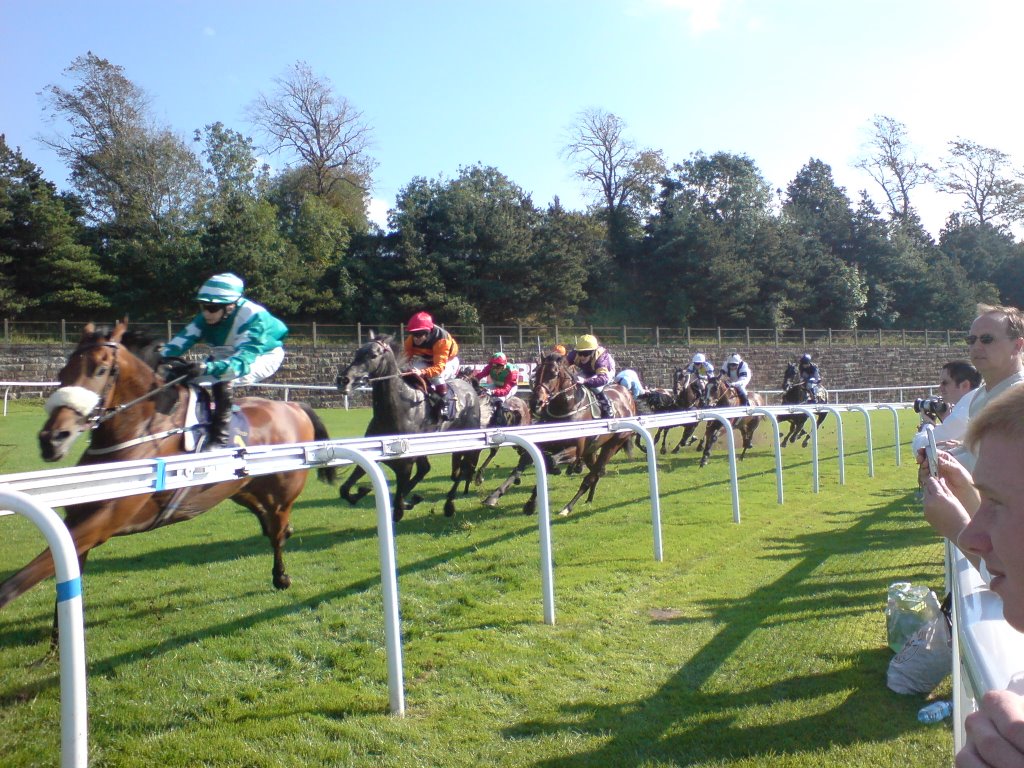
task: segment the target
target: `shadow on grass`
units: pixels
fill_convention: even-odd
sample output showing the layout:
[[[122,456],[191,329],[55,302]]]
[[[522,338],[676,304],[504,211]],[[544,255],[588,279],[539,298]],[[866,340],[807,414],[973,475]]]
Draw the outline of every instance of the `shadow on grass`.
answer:
[[[704,618],[670,618],[656,623],[685,627],[698,619],[721,627],[717,634],[648,698],[623,704],[583,702],[565,706],[563,719],[555,721],[526,721],[504,733],[509,738],[549,738],[577,732],[601,734],[607,741],[592,751],[533,763],[538,768],[623,765],[662,760],[675,765],[761,757],[767,764],[780,753],[820,752],[833,747],[889,741],[917,725],[912,716],[886,716],[876,711],[889,694],[884,688],[884,670],[892,654],[887,648],[858,651],[843,658],[834,671],[808,675],[796,675],[768,685],[724,693],[714,691],[716,675],[755,631],[814,613],[815,618],[831,618],[852,612],[860,615],[884,602],[877,583],[862,579],[829,581],[825,598],[818,570],[830,556],[856,556],[868,551],[884,559],[886,552],[908,547],[908,534],[915,539],[927,534],[883,527],[891,515],[906,499],[899,499],[865,514],[843,530],[831,530],[773,542],[769,557],[791,561],[793,566],[779,578],[756,589],[741,600],[709,599],[696,603]],[[811,702],[816,714],[766,724],[749,708],[771,707],[782,702]],[[823,711],[815,699],[842,697],[842,702]]]

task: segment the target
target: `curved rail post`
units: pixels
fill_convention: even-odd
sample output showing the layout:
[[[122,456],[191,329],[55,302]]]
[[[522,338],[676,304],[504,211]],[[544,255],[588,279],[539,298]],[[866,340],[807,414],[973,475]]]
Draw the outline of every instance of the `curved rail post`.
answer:
[[[497,431],[490,436],[490,442],[497,446],[507,441],[526,450],[533,460],[537,482],[537,510],[540,539],[542,588],[544,619],[545,623],[551,625],[555,624],[552,555],[550,525],[550,515],[546,467],[543,455],[537,445],[519,435]]]
[[[801,413],[807,416],[807,422],[810,426],[811,432],[812,458],[812,489],[814,493],[818,493],[820,488],[819,459],[818,426],[817,428],[817,414],[808,407],[795,405],[790,407],[791,411]]]
[[[773,431],[776,470],[777,498],[777,503],[781,505],[784,501],[781,449],[781,436],[777,418],[774,413],[764,408],[756,407],[749,410],[751,414],[758,414],[767,417],[772,425]]]
[[[627,428],[641,436],[647,449],[647,458],[649,482],[649,491],[651,499],[654,557],[657,562],[663,562],[662,535],[660,513],[660,500],[658,484],[656,451],[654,441],[648,430],[636,422],[628,420],[615,420],[608,423],[609,430],[616,431]]]
[[[896,407],[890,404],[880,404],[876,407],[880,409],[885,409],[892,412],[894,424],[894,436],[896,455],[896,466],[901,466],[901,460],[899,420],[899,416]]]
[[[871,420],[870,415],[867,409],[860,405],[852,405],[848,407],[852,411],[862,412],[865,418],[869,477],[874,477],[873,445]]]
[[[728,419],[720,414],[709,411],[704,411],[697,414],[699,420],[715,419],[721,423],[726,434],[727,438],[733,511],[733,520],[736,524],[741,523],[738,488],[738,478],[735,448],[735,439],[733,433],[733,426]]]
[[[397,586],[397,569],[395,555],[391,498],[386,479],[379,464],[361,451],[336,445],[318,448],[312,455],[315,461],[325,463],[335,458],[349,460],[362,468],[370,479],[373,487],[377,513],[378,544],[384,608],[385,633],[388,673],[389,701],[391,712],[403,717],[405,710],[402,651]]]
[[[46,539],[55,564],[60,670],[61,762],[62,768],[86,768],[88,760],[86,664],[85,654],[81,575],[75,544],[66,526],[54,510],[41,504],[27,494],[0,486],[0,509],[8,509],[26,517],[38,527]]]
[[[843,425],[841,416],[841,412],[836,406],[822,405],[818,407],[833,414],[837,424],[837,437],[838,459],[839,481],[839,485],[845,485],[845,462],[844,439]]]

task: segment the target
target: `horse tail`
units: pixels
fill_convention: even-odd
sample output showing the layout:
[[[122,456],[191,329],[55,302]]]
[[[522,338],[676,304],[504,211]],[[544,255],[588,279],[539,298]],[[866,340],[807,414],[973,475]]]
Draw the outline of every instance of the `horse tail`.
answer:
[[[314,427],[314,438],[317,440],[329,440],[330,437],[326,427],[320,418],[308,404],[302,403],[298,403],[307,416]],[[317,473],[318,479],[322,482],[333,485],[336,481],[337,471],[337,467],[321,467],[317,469]]]

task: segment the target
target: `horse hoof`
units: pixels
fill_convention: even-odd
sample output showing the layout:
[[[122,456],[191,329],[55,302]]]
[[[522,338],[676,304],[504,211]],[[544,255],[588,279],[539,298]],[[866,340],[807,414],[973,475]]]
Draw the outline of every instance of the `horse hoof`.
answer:
[[[455,514],[455,508],[453,502],[447,500],[444,506],[444,515],[447,517],[453,517]]]
[[[476,474],[473,479],[473,482],[475,486],[480,486],[483,482],[482,477],[480,474]]]
[[[522,481],[523,480],[519,477],[515,477],[513,480],[513,485],[517,486],[521,485]]]
[[[496,508],[498,505],[498,499],[490,496],[488,496],[483,502],[484,506],[491,508]]]
[[[526,504],[523,508],[523,514],[529,516],[534,514],[535,512],[534,506],[530,504]]]
[[[406,505],[405,509],[410,509],[423,501],[423,497],[419,494],[415,494],[408,499]]]
[[[562,517],[566,517],[571,513],[571,509],[567,507],[561,510],[558,514],[558,516]]]
[[[291,578],[286,574],[282,574],[274,577],[273,583],[276,589],[281,590],[288,589],[291,585]]]
[[[284,538],[287,539],[293,535],[294,529],[290,523],[286,528],[284,532]]]

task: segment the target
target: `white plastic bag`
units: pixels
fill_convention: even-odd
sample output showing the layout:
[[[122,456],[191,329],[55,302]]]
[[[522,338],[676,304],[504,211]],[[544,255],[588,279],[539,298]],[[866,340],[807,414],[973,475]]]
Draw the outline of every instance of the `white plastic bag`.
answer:
[[[904,694],[928,694],[952,671],[952,644],[951,627],[945,615],[941,613],[938,617],[931,620],[914,634],[899,653],[890,662],[887,673],[887,685],[893,692]]]

